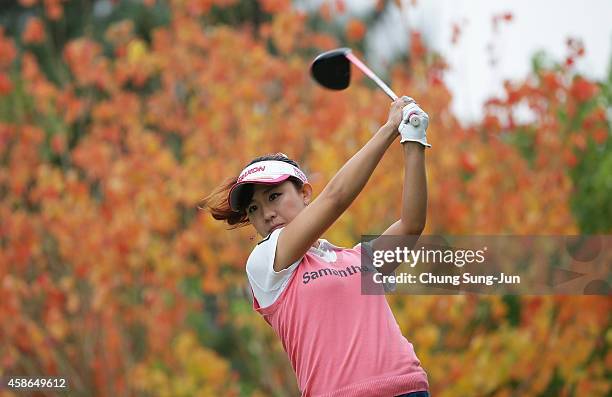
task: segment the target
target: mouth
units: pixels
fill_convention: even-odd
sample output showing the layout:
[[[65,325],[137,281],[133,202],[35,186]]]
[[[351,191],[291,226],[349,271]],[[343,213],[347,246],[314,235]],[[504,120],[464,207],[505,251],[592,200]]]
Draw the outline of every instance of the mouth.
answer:
[[[273,227],[269,230],[269,233],[271,233],[275,230],[284,226],[284,224],[279,224]]]

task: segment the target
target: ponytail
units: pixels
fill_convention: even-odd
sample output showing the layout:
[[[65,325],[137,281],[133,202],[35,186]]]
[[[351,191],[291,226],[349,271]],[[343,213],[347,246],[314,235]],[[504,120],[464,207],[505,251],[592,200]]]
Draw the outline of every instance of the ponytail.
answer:
[[[237,177],[229,179],[220,185],[209,195],[201,200],[198,209],[210,212],[214,219],[223,221],[230,225],[232,229],[248,225],[249,221],[245,211],[236,212],[230,208],[228,201],[229,192],[232,187],[237,181]]]

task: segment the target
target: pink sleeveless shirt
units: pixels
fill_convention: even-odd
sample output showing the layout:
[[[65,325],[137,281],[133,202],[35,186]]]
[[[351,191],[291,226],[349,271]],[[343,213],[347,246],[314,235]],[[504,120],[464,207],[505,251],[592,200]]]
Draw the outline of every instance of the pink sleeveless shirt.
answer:
[[[415,354],[412,344],[403,336],[384,295],[361,295],[361,252],[359,246],[354,249],[336,249],[337,259],[335,263],[328,263],[308,252],[292,274],[286,288],[274,303],[262,309],[254,296],[253,306],[272,327],[279,337],[295,371],[302,396],[331,397],[390,397],[415,391],[428,390],[427,376]]]

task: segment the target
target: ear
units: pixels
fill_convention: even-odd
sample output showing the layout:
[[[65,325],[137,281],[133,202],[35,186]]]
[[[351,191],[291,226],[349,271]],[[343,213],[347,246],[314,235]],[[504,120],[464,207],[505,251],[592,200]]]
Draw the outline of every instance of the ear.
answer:
[[[304,183],[301,190],[301,194],[303,198],[304,204],[307,205],[311,202],[312,198],[312,194],[313,190],[311,185],[308,183]]]

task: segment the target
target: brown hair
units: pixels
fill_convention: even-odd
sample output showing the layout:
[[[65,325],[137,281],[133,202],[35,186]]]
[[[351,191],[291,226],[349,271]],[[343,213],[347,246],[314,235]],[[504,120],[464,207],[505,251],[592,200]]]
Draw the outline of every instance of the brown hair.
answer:
[[[230,225],[232,229],[248,225],[249,221],[245,209],[247,204],[251,201],[254,190],[253,184],[247,186],[249,187],[244,189],[244,193],[240,198],[240,211],[235,211],[230,208],[228,201],[229,192],[234,184],[237,182],[238,177],[234,177],[228,179],[216,188],[206,197],[202,199],[198,208],[201,210],[205,210],[209,211],[214,219],[224,221]],[[252,160],[245,168],[257,162],[274,160],[281,161],[291,164],[299,169],[299,164],[282,153],[275,154],[270,154],[258,157]],[[288,178],[298,190],[303,186],[302,181],[295,177]]]

